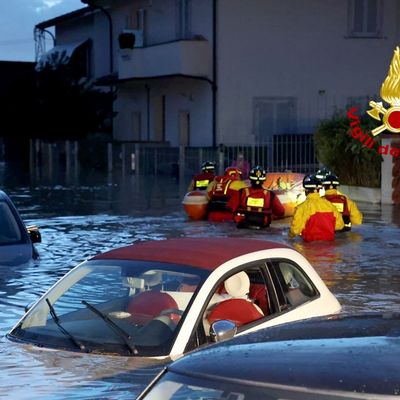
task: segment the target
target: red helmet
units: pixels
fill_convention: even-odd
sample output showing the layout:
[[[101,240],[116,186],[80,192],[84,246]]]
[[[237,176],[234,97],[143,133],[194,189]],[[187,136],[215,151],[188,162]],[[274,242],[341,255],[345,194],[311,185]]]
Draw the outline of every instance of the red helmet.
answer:
[[[242,172],[239,168],[235,167],[227,167],[225,170],[224,175],[229,177],[232,179],[241,179]]]

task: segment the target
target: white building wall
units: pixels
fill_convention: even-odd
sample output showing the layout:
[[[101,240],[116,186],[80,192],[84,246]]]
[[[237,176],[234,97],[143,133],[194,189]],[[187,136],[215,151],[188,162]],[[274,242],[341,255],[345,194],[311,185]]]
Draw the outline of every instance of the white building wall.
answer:
[[[92,74],[95,79],[110,73],[109,52],[110,48],[109,33],[109,24],[105,14],[97,10],[96,12],[85,17],[63,23],[57,26],[56,27],[56,33],[57,45],[67,44],[73,42],[83,41],[87,39],[92,39]],[[114,36],[113,44],[114,54],[117,45]],[[114,66],[116,63],[115,56],[114,58]]]
[[[394,0],[384,0],[383,39],[359,39],[349,38],[347,32],[348,0],[279,0],[218,0],[218,142],[231,143],[244,143],[254,140],[254,125],[253,104],[256,97],[295,97],[297,104],[297,132],[312,132],[318,120],[330,116],[336,107],[344,108],[349,97],[373,96],[378,93],[399,38],[397,25],[399,6]]]
[[[191,80],[190,84],[182,78],[176,78],[172,80],[164,80],[150,85],[150,102],[156,96],[165,96],[165,139],[173,146],[179,146],[180,142],[179,135],[179,113],[183,111],[190,113],[190,146],[208,146],[211,142],[212,122],[211,93],[208,82]],[[114,126],[114,136],[116,140],[129,141],[135,140],[132,134],[132,122],[131,117],[133,112],[139,112],[141,116],[141,141],[154,141],[153,125],[153,109],[147,110],[147,92],[144,83],[129,83],[124,85],[119,90],[119,94],[114,109],[117,113]],[[147,123],[149,119],[150,123],[149,130]]]
[[[150,102],[156,96],[165,96],[165,139],[173,146],[180,145],[179,126],[179,112],[188,112],[190,116],[190,134],[189,145],[194,146],[210,146],[212,142],[212,93],[210,81],[202,78],[212,78],[212,0],[189,0],[190,14],[189,34],[186,39],[202,37],[210,42],[206,49],[206,57],[209,61],[205,69],[203,63],[196,64],[202,71],[191,68],[177,68],[183,73],[198,75],[198,79],[180,77],[151,79],[167,73],[177,61],[186,66],[192,57],[180,60],[168,59],[168,54],[158,59],[145,70],[141,68],[145,73],[139,75],[148,77],[150,80],[128,81],[119,85],[118,98],[115,103],[114,109],[117,113],[114,123],[114,139],[132,141],[132,112],[141,112],[141,140],[154,140],[153,117],[153,109],[148,112],[147,107],[148,100],[145,85],[149,86],[150,94]],[[140,64],[133,58],[152,53],[167,51],[173,44],[167,43],[178,39],[178,0],[154,0],[150,2],[146,1],[119,2],[119,7],[113,10],[113,16],[116,21],[115,36],[124,29],[123,22],[132,11],[141,7],[145,9],[145,44],[152,47],[133,50],[131,63],[123,71],[123,77],[128,76],[130,67],[134,78]],[[202,41],[198,44],[204,47]],[[118,50],[117,58],[121,55]]]
[[[348,0],[245,0],[218,0],[217,33],[217,143],[231,144],[257,142],[257,121],[263,117],[262,112],[255,116],[255,107],[260,101],[290,99],[294,107],[294,132],[303,133],[312,132],[318,121],[331,115],[335,109],[345,107],[349,98],[379,96],[380,85],[386,76],[393,51],[399,41],[400,2],[393,0],[383,0],[383,38],[351,38],[348,34]],[[178,126],[178,110],[189,110],[191,118],[191,145],[212,145],[212,90],[209,82],[182,78],[175,79],[161,81],[150,79],[148,83],[153,94],[160,90],[166,95],[166,140],[175,145],[179,143]],[[112,6],[107,9],[113,17],[114,40],[113,71],[117,71],[119,63],[118,35],[132,24],[140,7],[145,10],[145,46],[175,41],[179,36],[177,0],[116,0],[108,3]],[[104,12],[98,11],[93,15],[60,24],[57,28],[57,43],[61,44],[93,38],[93,71],[96,78],[109,74],[109,24]],[[119,114],[115,121],[114,132],[116,139],[130,140],[130,114],[137,105],[142,111],[142,129],[145,130],[146,96],[142,85],[123,83],[115,107]],[[205,38],[209,43],[209,52],[212,52],[213,32],[213,0],[188,0],[191,17],[187,39]],[[207,78],[212,79],[212,56],[210,56]],[[167,61],[162,57],[160,65]]]

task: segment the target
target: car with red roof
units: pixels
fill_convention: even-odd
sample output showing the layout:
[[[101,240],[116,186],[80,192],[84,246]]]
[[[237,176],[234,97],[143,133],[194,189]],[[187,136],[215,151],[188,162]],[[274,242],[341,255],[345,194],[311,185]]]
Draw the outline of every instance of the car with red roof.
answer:
[[[178,238],[140,242],[99,254],[80,264],[65,275],[38,300],[12,329],[7,336],[11,340],[44,348],[117,355],[174,359],[194,349],[208,345],[213,341],[213,326],[220,321],[229,321],[235,325],[234,334],[238,336],[264,328],[293,321],[340,312],[341,306],[310,264],[299,252],[284,244],[261,240],[238,238]]]

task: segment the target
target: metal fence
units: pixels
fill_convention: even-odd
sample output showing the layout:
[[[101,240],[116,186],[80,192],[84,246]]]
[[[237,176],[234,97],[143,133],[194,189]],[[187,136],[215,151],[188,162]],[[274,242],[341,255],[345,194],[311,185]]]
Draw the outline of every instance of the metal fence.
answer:
[[[216,148],[210,147],[170,147],[126,142],[108,143],[108,167],[109,171],[119,168],[125,171],[129,171],[144,175],[149,174],[158,175],[162,174],[181,175],[191,175],[199,171],[202,163],[207,160],[216,162],[220,173],[227,167],[234,163],[240,153],[250,166],[261,165],[268,171],[287,171],[307,173],[317,171],[319,163],[315,155],[313,135],[309,134],[277,135],[273,137],[270,143],[259,145],[250,145],[238,144],[226,146],[222,144]]]
[[[319,165],[315,156],[313,135],[309,134],[275,135],[270,142],[259,145],[236,144],[227,146],[221,145],[216,148],[210,147],[171,147],[164,143],[109,142],[102,145],[96,144],[95,152],[77,142],[57,142],[50,143],[37,140],[31,140],[30,162],[31,170],[38,176],[43,175],[43,171],[50,174],[62,171],[76,177],[79,173],[79,169],[90,167],[90,162],[94,163],[92,167],[105,170],[110,174],[114,173],[144,175],[170,175],[177,178],[191,176],[199,171],[202,163],[207,160],[216,162],[219,173],[234,163],[240,153],[250,166],[261,165],[269,172],[278,171],[287,171],[307,173],[316,171]],[[89,157],[89,165],[86,165]]]

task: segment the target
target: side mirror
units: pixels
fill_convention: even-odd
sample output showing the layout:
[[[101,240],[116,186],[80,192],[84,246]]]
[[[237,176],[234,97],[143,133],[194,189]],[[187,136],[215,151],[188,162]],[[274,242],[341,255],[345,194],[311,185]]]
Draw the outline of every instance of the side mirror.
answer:
[[[41,235],[39,230],[37,226],[33,225],[31,226],[27,226],[26,228],[28,232],[32,243],[40,243],[41,241]]]
[[[237,327],[232,321],[228,320],[220,320],[213,323],[212,324],[210,328],[210,338],[212,342],[218,342],[233,338],[236,335],[237,331]]]

